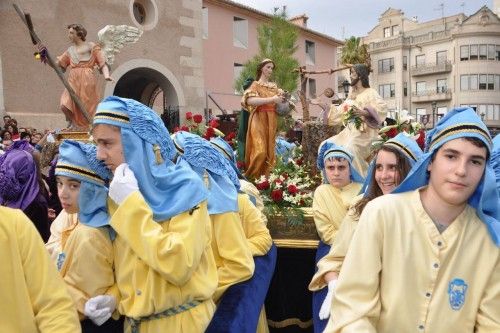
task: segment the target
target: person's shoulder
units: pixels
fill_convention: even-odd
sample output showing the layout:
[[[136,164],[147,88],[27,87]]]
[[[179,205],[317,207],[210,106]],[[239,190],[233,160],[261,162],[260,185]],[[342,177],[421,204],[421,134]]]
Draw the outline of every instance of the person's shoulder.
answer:
[[[16,222],[26,219],[28,219],[20,209],[15,209],[3,206],[0,206],[0,224],[3,225],[8,225],[14,222],[18,223]]]
[[[393,212],[396,210],[399,210],[406,207],[410,207],[413,205],[413,201],[419,197],[415,198],[415,192],[413,191],[406,192],[393,194],[392,193],[380,196],[372,200],[366,205],[365,209],[386,211]]]

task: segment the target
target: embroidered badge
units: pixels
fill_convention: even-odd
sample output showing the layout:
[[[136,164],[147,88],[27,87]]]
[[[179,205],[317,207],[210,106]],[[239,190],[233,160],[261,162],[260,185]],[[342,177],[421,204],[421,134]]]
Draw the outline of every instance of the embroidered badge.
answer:
[[[451,280],[448,286],[449,302],[452,309],[456,311],[460,310],[463,305],[465,301],[466,294],[468,287],[467,283],[461,279],[456,278]]]
[[[56,263],[58,271],[60,271],[64,263],[66,256],[64,252],[60,252],[57,258],[57,262]]]

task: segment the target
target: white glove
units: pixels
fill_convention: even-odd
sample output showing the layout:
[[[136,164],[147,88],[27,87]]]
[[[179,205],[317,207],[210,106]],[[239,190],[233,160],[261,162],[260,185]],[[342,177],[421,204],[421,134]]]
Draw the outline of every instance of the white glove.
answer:
[[[110,318],[116,307],[116,300],[114,296],[106,295],[99,295],[89,299],[85,304],[84,309],[84,314],[96,324],[96,325],[100,326],[106,322]]]
[[[113,201],[115,201],[119,205],[133,192],[139,189],[137,180],[133,172],[126,163],[122,163],[116,168],[111,182],[109,188],[109,195]]]
[[[329,318],[330,314],[333,297],[334,295],[337,282],[337,279],[335,279],[328,282],[328,292],[322,305],[319,312],[319,319],[324,320]]]

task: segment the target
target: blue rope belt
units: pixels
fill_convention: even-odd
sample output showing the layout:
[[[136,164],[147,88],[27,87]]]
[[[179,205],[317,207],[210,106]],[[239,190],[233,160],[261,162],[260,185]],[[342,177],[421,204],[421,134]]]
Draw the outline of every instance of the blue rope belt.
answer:
[[[137,318],[125,317],[129,323],[131,327],[131,333],[139,333],[140,326],[141,322],[158,319],[173,316],[188,310],[197,306],[203,302],[196,300],[191,301],[181,305],[175,306],[168,309],[159,313],[154,314],[147,316]]]

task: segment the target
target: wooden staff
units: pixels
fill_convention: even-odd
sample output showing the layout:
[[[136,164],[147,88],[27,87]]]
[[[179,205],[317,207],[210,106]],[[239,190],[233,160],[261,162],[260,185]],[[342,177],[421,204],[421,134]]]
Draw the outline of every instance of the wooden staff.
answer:
[[[46,56],[49,64],[55,71],[65,87],[68,91],[71,97],[77,106],[81,111],[85,118],[89,124],[92,122],[92,119],[88,113],[84,105],[72,88],[65,77],[59,66],[53,59],[46,48]],[[16,11],[21,19],[27,27],[34,45],[41,44],[41,41],[35,32],[28,14],[25,14],[22,10],[17,4],[13,4]]]

